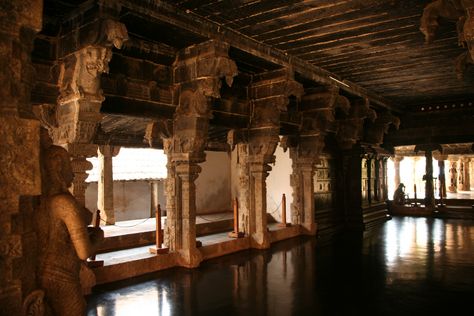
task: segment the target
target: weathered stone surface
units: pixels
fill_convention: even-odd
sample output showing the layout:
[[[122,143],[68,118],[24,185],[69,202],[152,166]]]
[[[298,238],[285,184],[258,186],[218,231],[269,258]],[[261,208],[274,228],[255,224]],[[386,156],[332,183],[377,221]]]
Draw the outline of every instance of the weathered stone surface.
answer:
[[[67,189],[73,181],[73,172],[68,152],[64,148],[44,143],[42,156],[43,166],[43,193],[41,197],[41,203],[36,215],[37,227],[39,263],[38,268],[38,278],[42,288],[45,292],[46,302],[53,315],[63,315],[70,314],[81,315],[85,314],[86,303],[84,299],[80,276],[80,272],[82,263],[95,252],[103,238],[103,231],[99,228],[87,227],[92,218],[92,213],[79,204]]]

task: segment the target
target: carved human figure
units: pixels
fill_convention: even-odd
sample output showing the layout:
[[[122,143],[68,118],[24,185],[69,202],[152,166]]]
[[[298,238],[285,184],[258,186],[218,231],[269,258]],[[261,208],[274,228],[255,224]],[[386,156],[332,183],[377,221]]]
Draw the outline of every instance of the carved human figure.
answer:
[[[98,246],[104,237],[103,232],[100,228],[88,227],[92,217],[92,213],[80,205],[68,190],[73,180],[74,175],[72,171],[69,154],[64,148],[53,145],[43,131],[42,138],[42,154],[43,192],[38,220],[38,234],[40,249],[39,282],[46,295],[46,301],[53,315],[85,315],[86,303],[83,296],[80,278],[80,272],[82,261],[94,254]]]

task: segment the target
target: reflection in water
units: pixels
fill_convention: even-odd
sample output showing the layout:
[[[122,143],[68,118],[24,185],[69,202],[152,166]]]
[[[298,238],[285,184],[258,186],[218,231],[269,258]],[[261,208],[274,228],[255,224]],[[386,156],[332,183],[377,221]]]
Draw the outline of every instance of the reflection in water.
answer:
[[[465,220],[449,220],[402,217],[386,222],[379,232],[365,236],[344,236],[333,243],[324,245],[311,238],[298,238],[275,244],[270,251],[246,251],[205,262],[197,269],[173,269],[113,286],[98,288],[89,299],[89,315],[260,315],[439,315],[444,313],[455,315],[464,308],[471,308],[470,301],[474,294],[474,222]]]

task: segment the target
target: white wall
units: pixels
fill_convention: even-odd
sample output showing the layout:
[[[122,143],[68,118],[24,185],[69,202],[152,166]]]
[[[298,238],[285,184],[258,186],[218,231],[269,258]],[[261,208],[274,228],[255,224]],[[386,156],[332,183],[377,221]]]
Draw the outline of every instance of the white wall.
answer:
[[[126,220],[146,218],[150,217],[150,210],[151,190],[149,182],[144,180],[140,180],[138,181],[114,181],[114,203],[115,217],[116,221],[122,221]],[[97,182],[91,182],[86,189],[86,206],[89,210],[93,211],[97,209]],[[159,190],[159,198],[162,209],[166,209],[166,202],[164,194],[164,190],[163,181],[160,181]]]
[[[206,161],[200,165],[202,170],[199,176],[195,182],[196,186],[196,205],[198,214],[205,214],[232,210],[230,156],[225,152],[206,152]],[[150,216],[151,189],[148,180],[138,180],[136,181],[114,181],[114,201],[115,217],[116,221],[121,221],[133,219],[146,218]],[[89,210],[93,211],[97,209],[97,182],[90,182],[86,191],[86,206]],[[164,178],[159,185],[159,202],[163,210],[166,209],[166,198],[164,190]]]
[[[276,159],[275,163],[267,179],[267,213],[271,213],[273,217],[279,221],[281,220],[281,206],[282,194],[284,193],[286,197],[286,216],[287,222],[291,222],[291,213],[290,206],[292,202],[292,193],[293,191],[290,185],[290,176],[292,172],[291,162],[292,162],[289,156],[289,149],[286,153],[279,145],[275,152]]]
[[[195,183],[196,185],[196,203],[197,213],[200,214],[212,213],[232,210],[231,183],[231,160],[229,154],[225,152],[206,152],[206,161],[200,164],[202,170]]]

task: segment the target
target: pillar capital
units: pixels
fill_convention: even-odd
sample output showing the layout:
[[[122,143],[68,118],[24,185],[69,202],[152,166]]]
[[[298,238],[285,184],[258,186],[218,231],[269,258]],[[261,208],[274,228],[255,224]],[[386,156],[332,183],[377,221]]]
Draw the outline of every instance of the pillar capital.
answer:
[[[400,124],[400,119],[389,112],[389,111],[385,110],[376,114],[377,116],[374,122],[369,122],[368,126],[366,130],[365,141],[371,144],[376,146],[380,146],[383,142],[384,135],[387,134],[390,126],[391,125],[395,126],[396,129],[398,129]]]
[[[346,105],[342,107],[345,112],[345,117],[337,121],[337,126],[336,139],[341,149],[347,150],[352,148],[353,145],[362,138],[363,127],[365,119],[370,119],[373,123],[377,116],[375,111],[369,107],[369,99],[358,99],[351,102],[346,98],[341,96],[341,97],[346,99],[345,103],[351,104],[348,109]]]

